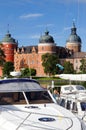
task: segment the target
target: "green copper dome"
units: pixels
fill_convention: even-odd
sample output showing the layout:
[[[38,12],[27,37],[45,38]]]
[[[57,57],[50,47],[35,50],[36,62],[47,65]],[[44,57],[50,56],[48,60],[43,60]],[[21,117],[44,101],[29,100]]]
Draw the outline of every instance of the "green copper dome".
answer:
[[[47,31],[46,30],[45,35],[41,36],[39,40],[39,43],[54,43],[54,40],[52,36],[48,34],[50,33]]]
[[[67,38],[67,42],[72,43],[81,43],[81,39],[76,33],[76,28],[74,23],[73,22],[73,27],[71,29],[71,33],[68,39]]]
[[[13,38],[12,38],[10,33],[8,32],[2,40],[2,42],[6,42],[11,43],[9,42],[13,43],[16,43],[16,40]]]

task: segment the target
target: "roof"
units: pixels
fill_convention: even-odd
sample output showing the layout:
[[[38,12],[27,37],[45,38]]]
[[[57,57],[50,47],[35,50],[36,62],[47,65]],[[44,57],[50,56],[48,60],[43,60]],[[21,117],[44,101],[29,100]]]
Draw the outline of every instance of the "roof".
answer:
[[[39,43],[54,43],[54,40],[52,36],[50,34],[49,36],[49,31],[47,31],[46,30],[45,35],[42,35],[39,40]]]
[[[24,53],[32,53],[32,51],[33,47],[34,47],[36,52],[38,52],[38,46],[22,46],[23,47],[16,48],[20,50],[18,51],[22,53],[22,48],[24,51]]]
[[[72,43],[81,43],[81,39],[76,33],[76,28],[74,23],[73,22],[73,27],[71,29],[71,33],[67,40],[67,42]]]
[[[39,83],[35,80],[27,78],[15,78],[13,79],[6,79],[0,80],[0,92],[15,92],[30,91],[41,91],[45,90],[45,89],[41,87]]]
[[[18,42],[13,38],[12,38],[10,33],[8,32],[2,40],[2,42],[14,43],[17,44]]]

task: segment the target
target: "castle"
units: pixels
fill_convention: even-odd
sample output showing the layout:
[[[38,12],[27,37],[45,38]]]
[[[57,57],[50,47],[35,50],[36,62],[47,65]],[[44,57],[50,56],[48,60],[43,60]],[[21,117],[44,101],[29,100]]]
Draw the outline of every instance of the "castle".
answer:
[[[18,41],[17,41],[13,38],[12,37],[8,30],[8,32],[5,36],[1,42],[2,43],[4,52],[6,57],[6,61],[10,61],[14,63],[15,71],[18,71],[27,67],[36,69],[36,75],[39,76],[45,76],[44,70],[42,64],[42,60],[41,56],[46,53],[54,54],[58,54],[56,55],[59,56],[61,64],[65,63],[63,62],[65,61],[69,61],[73,64],[74,68],[78,73],[80,65],[80,60],[83,58],[85,58],[86,54],[85,52],[81,52],[81,47],[82,43],[81,38],[77,35],[76,30],[75,24],[73,22],[73,25],[71,29],[71,33],[66,41],[66,45],[65,47],[57,46],[55,42],[53,37],[50,34],[49,36],[49,31],[45,31],[45,34],[41,36],[40,36],[38,45],[36,46],[26,46],[18,47]]]

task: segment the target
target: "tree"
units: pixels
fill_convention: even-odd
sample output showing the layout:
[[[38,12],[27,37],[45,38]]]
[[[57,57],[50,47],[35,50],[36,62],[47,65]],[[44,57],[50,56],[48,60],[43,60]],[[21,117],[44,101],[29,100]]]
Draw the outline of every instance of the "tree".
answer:
[[[60,62],[59,61],[57,55],[53,54],[45,53],[47,54],[42,55],[42,64],[44,68],[44,72],[49,75],[55,75],[57,72],[57,68],[56,64]]]
[[[2,44],[0,44],[0,66],[3,66],[5,62],[5,55],[3,50],[2,49]]]
[[[73,67],[73,64],[68,61],[65,61],[63,67],[64,65],[64,72],[63,73],[67,74],[71,74],[75,73],[75,71]]]
[[[82,59],[81,61],[80,59],[81,64],[80,69],[81,72],[85,74],[86,72],[86,59]]]
[[[36,74],[36,70],[32,68],[31,69],[31,76],[35,76]]]
[[[9,76],[11,71],[15,70],[14,69],[14,64],[11,62],[6,62],[3,67],[3,75],[5,76]]]
[[[21,70],[21,75],[22,77],[26,77],[35,76],[36,74],[36,70],[31,68],[23,68],[25,69]]]

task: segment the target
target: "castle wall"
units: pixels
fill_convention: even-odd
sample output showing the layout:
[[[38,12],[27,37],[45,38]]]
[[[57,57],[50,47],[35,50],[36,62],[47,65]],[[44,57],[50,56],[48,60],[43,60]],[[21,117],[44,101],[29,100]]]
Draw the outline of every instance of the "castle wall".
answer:
[[[72,51],[75,52],[81,52],[81,47],[80,43],[69,43],[69,41],[66,45],[66,49],[67,48]]]
[[[42,43],[38,45],[38,53],[43,53],[41,54],[46,53],[56,53],[56,45],[55,45],[52,43],[53,44],[49,43],[51,44],[47,43],[49,44],[45,43]]]
[[[32,68],[36,69],[37,76],[41,76],[45,75],[44,72],[42,65],[41,55],[37,53],[32,53],[24,54],[26,53],[18,54],[20,53],[15,53],[14,58],[15,63],[14,61],[15,70],[17,71],[22,70],[24,68]]]
[[[3,48],[5,56],[6,56],[5,59],[8,63],[9,60],[10,62],[14,62],[14,48],[16,48],[16,45],[12,43],[6,43],[8,42],[4,43],[3,44]]]

